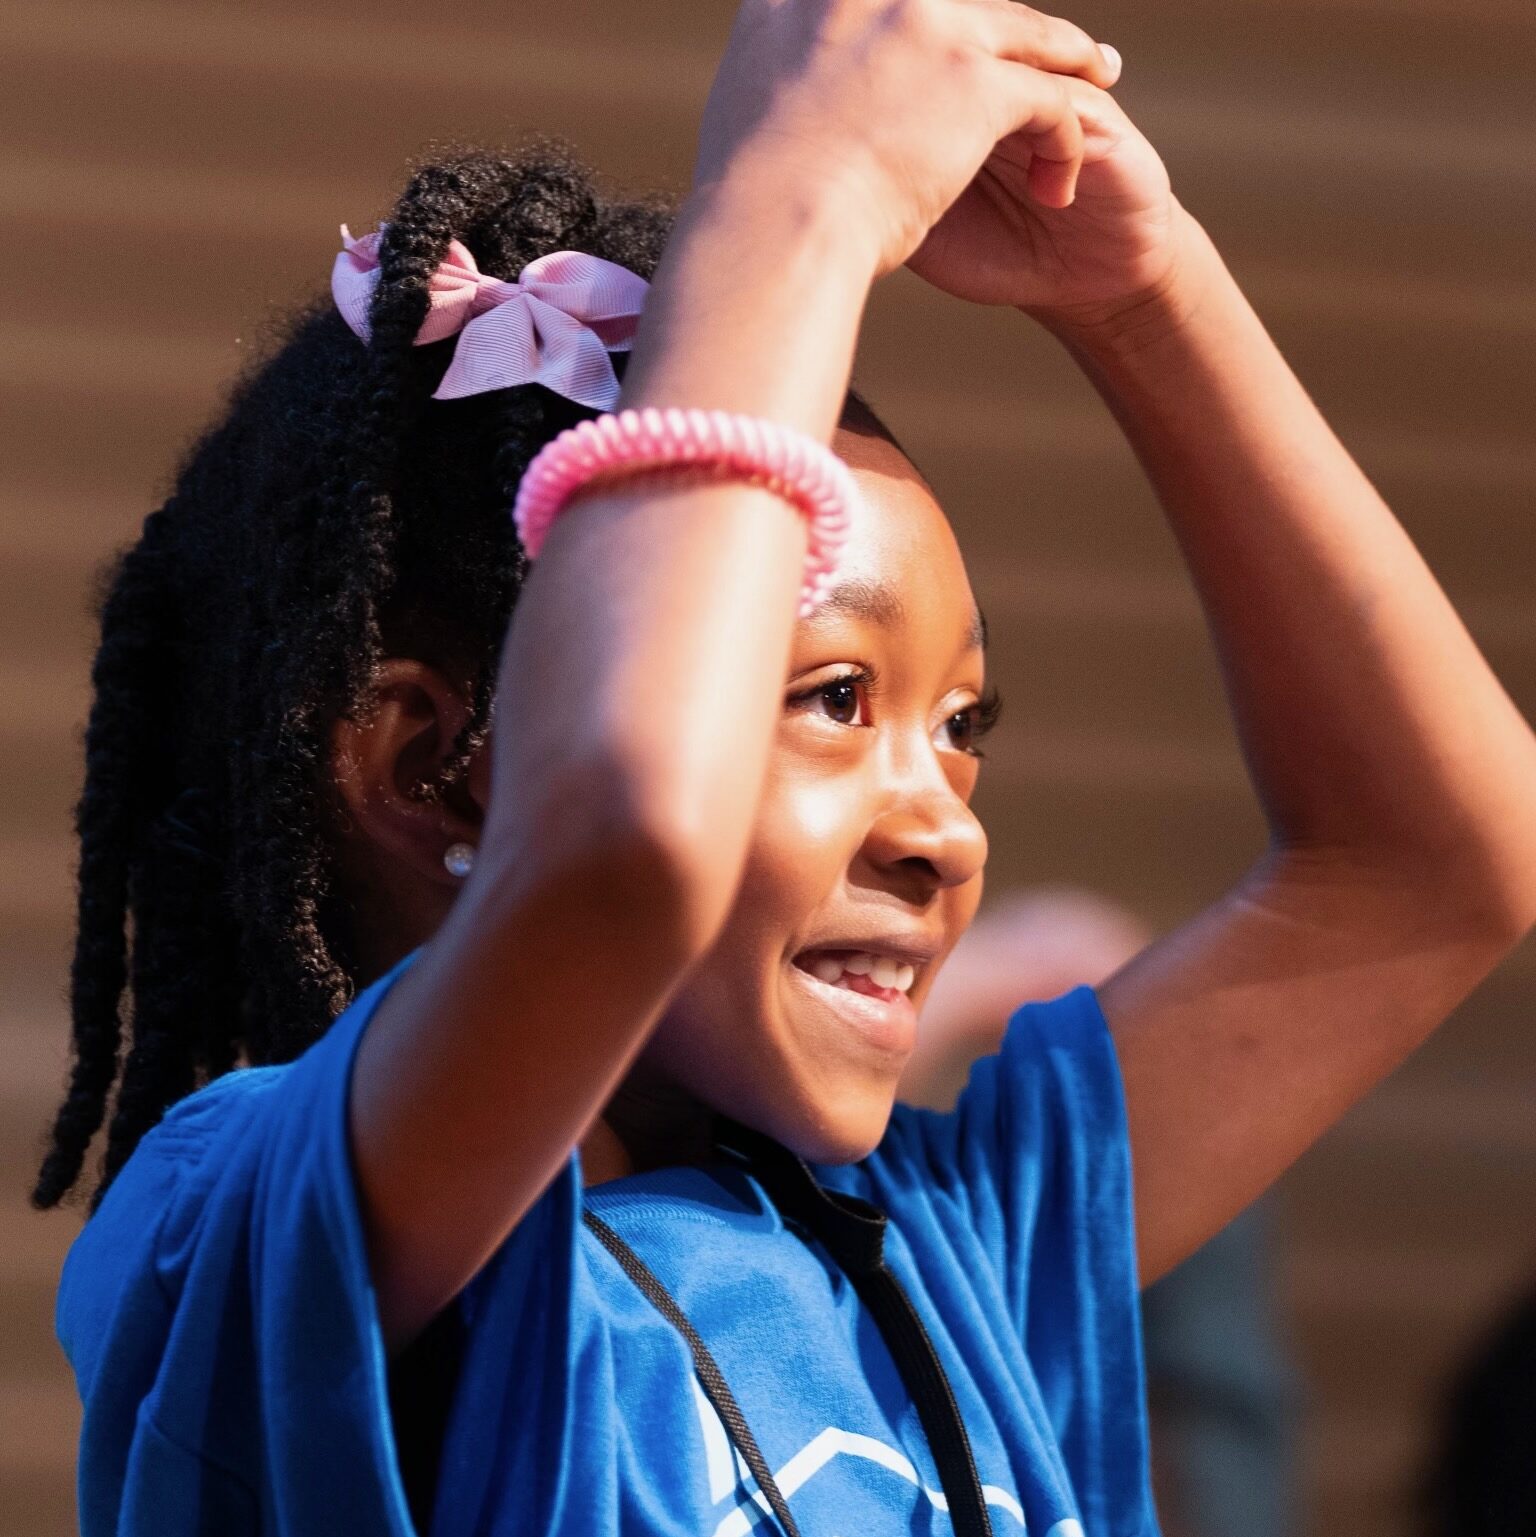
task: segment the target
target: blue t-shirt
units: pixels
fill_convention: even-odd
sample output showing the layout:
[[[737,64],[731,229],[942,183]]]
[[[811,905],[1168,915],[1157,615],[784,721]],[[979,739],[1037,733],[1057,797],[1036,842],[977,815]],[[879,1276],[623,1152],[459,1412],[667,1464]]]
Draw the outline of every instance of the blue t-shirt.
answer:
[[[630,1243],[676,1298],[716,1358],[805,1537],[876,1537],[953,1531],[922,1425],[869,1313],[819,1245],[786,1228],[756,1180],[727,1163],[660,1169],[583,1190],[577,1153],[452,1306],[460,1330],[456,1373],[443,1418],[430,1537],[766,1537],[778,1529],[694,1377],[689,1349],[580,1220],[583,1199]],[[349,1066],[371,1012],[413,955],[371,986],[297,1062],[231,1072],[180,1103],[146,1136],[71,1249],[61,1279],[56,1323],[85,1404],[78,1474],[82,1537],[413,1534],[346,1133]],[[1126,1126],[1116,1058],[1092,990],[1017,1011],[1000,1052],[977,1063],[953,1113],[897,1107],[879,1148],[860,1164],[815,1170],[826,1184],[873,1201],[890,1215],[886,1255],[926,1322],[967,1426],[996,1537],[1153,1537]]]

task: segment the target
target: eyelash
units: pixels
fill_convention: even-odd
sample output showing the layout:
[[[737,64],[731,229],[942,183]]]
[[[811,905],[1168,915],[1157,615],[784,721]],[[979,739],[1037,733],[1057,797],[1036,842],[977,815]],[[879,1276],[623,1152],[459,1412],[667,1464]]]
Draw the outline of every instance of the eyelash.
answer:
[[[975,705],[951,715],[946,722],[960,715],[973,716],[971,745],[958,749],[978,759],[987,756],[976,744],[986,737],[997,723],[1002,709],[1002,698],[995,686],[989,686]],[[824,695],[833,688],[842,685],[855,684],[872,693],[878,688],[879,678],[874,669],[866,666],[824,680],[812,688],[789,696],[787,704],[804,704]]]
[[[999,720],[1002,710],[1002,699],[997,687],[989,685],[983,692],[977,704],[971,708],[975,711],[975,723],[973,727],[973,741],[980,741],[990,733]],[[982,750],[974,746],[970,749],[977,758],[987,756]]]

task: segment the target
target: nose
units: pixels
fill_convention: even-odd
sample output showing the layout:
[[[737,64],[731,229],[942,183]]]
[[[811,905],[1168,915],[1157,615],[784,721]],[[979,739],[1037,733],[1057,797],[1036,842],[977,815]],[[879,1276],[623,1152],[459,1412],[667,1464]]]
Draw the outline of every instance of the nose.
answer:
[[[888,765],[886,770],[897,775],[889,782],[880,812],[871,823],[861,853],[884,872],[895,872],[930,891],[960,885],[978,875],[985,865],[988,847],[986,834],[978,818],[950,780],[935,749],[929,743],[904,766]]]

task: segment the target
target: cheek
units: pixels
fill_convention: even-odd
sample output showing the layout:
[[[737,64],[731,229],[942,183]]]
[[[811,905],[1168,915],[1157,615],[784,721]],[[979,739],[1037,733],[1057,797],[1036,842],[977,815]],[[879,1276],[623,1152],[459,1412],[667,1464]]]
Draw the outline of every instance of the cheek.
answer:
[[[834,896],[859,844],[859,827],[851,811],[857,801],[845,776],[817,772],[797,763],[793,773],[782,763],[772,769],[764,791],[733,910],[717,951],[759,978],[765,961],[771,966],[802,942],[818,910]]]
[[[863,833],[856,774],[836,771],[830,764],[795,764],[782,767],[769,776],[758,816],[758,831],[753,842],[753,859],[778,872],[778,879],[796,887],[814,887],[824,896],[852,861]]]
[[[766,788],[759,819],[760,840],[773,856],[791,862],[802,856],[847,864],[860,835],[858,796],[848,774],[812,771],[775,774]]]
[[[850,790],[845,780],[839,789],[833,776],[800,771],[790,774],[782,765],[771,768],[731,916],[712,951],[690,976],[647,1048],[646,1056],[708,1098],[709,1087],[698,1081],[700,1072],[735,1073],[768,1039],[745,1027],[765,1000],[772,1018],[780,967],[812,928],[816,913],[834,898],[858,844],[858,828],[849,818]]]

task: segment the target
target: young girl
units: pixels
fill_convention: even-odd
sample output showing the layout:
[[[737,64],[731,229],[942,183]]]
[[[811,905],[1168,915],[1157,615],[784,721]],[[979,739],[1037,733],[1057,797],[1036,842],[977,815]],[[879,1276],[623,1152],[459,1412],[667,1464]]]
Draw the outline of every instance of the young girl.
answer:
[[[1396,522],[1322,422],[1110,91],[1119,61],[1075,26],[1000,0],[746,0],[705,114],[694,188],[678,214],[602,201],[560,161],[465,155],[420,169],[378,239],[346,243],[329,297],[242,386],[122,563],[104,610],[82,804],[74,1073],[34,1199],[51,1206],[73,1186],[116,1076],[121,991],[131,990],[133,1037],[112,1114],[101,1199],[65,1265],[57,1321],[85,1403],[79,1482],[83,1533],[583,1534],[1152,1533],[1134,1294],[1221,1226],[1447,1014],[1536,918],[1534,743]],[[949,1115],[892,1106],[918,1008],[978,903],[986,840],[968,805],[989,717],[981,624],[951,532],[925,483],[846,385],[869,285],[903,262],[958,298],[1021,308],[1063,340],[1119,418],[1160,493],[1208,612],[1272,845],[1237,889],[1104,983],[1018,1012]],[[655,419],[523,475],[562,428],[618,405],[732,413]],[[506,513],[518,494],[530,568]]]

